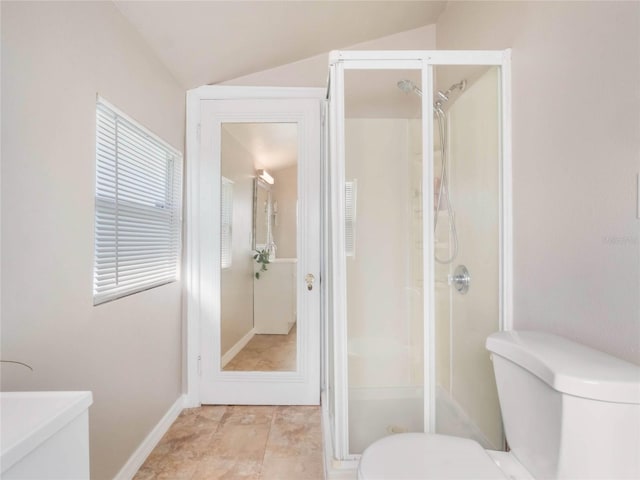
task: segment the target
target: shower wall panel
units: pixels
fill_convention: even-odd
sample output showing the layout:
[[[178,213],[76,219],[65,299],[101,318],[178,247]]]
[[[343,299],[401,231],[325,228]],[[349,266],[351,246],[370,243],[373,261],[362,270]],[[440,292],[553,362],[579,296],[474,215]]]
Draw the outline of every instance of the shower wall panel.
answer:
[[[499,329],[499,140],[499,70],[493,66],[467,89],[451,107],[449,112],[450,126],[451,191],[459,242],[459,253],[452,267],[463,263],[469,270],[472,281],[467,295],[452,293],[452,312],[451,393],[453,398],[486,438],[492,448],[500,449],[502,445],[502,426],[492,363],[484,346],[486,337]]]
[[[355,253],[347,258],[347,302],[349,366],[349,385],[374,387],[408,385],[411,378],[410,346],[411,340],[411,326],[409,321],[411,272],[410,249],[411,242],[410,227],[411,191],[407,181],[409,174],[408,123],[407,119],[347,119],[345,127],[346,149],[346,181],[357,180],[357,217]]]

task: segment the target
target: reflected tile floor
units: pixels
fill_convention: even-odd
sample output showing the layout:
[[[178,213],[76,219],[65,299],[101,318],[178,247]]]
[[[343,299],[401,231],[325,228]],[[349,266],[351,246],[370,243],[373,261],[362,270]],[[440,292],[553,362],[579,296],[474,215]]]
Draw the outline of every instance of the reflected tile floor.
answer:
[[[204,406],[183,411],[147,459],[135,476],[133,480],[169,479],[184,480],[235,479],[290,480],[324,480],[320,406]]]
[[[263,334],[256,334],[239,353],[222,369],[225,371],[296,371],[296,339],[297,325],[294,325],[287,335]]]

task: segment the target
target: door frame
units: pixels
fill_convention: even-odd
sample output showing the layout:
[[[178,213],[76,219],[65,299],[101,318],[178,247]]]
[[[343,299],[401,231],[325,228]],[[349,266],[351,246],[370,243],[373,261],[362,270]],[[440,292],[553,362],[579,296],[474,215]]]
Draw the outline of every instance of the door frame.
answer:
[[[255,100],[302,99],[317,100],[319,104],[325,98],[326,90],[322,88],[252,87],[222,86],[203,86],[188,91],[186,102],[186,131],[185,222],[183,296],[183,333],[184,365],[183,389],[186,393],[185,407],[196,407],[201,405],[201,383],[202,365],[201,350],[202,334],[201,323],[204,319],[201,309],[203,294],[201,283],[202,274],[200,253],[202,232],[200,222],[202,211],[200,199],[201,193],[199,185],[200,174],[203,167],[200,155],[201,127],[201,102],[212,100]],[[320,134],[320,118],[318,118],[318,137]],[[262,382],[278,381],[265,378]],[[320,331],[318,327],[318,339],[320,342]]]
[[[338,460],[348,466],[358,459],[360,455],[351,455],[349,451],[348,386],[347,364],[346,271],[344,235],[344,190],[338,186],[344,185],[344,122],[344,70],[383,70],[412,69],[421,71],[422,111],[423,172],[423,192],[429,192],[434,181],[433,162],[433,117],[431,113],[433,102],[433,67],[447,65],[471,66],[475,65],[500,66],[500,153],[499,178],[499,330],[511,330],[513,321],[513,261],[512,166],[511,49],[487,51],[463,50],[345,51],[332,51],[329,60],[330,70],[329,129],[332,140],[329,146],[332,183],[330,202],[333,214],[330,243],[335,250],[331,258],[331,269],[333,276],[330,280],[331,310],[326,313],[324,320],[333,322],[334,340],[334,375],[335,415],[332,419],[333,452]],[[435,433],[435,309],[433,298],[435,279],[433,256],[434,251],[433,216],[425,215],[423,224],[424,324],[424,432]],[[424,194],[422,207],[424,212],[433,211],[433,195]]]

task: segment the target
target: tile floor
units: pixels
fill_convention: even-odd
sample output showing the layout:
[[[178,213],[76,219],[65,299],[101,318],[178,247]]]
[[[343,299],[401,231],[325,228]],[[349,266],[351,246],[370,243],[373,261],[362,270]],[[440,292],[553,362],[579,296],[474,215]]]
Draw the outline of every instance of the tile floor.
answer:
[[[276,480],[324,480],[320,407],[308,406],[204,406],[183,411],[137,473],[133,480],[170,479],[180,480],[247,479]]]
[[[296,371],[296,355],[297,325],[294,325],[288,335],[271,335],[261,334],[255,335],[247,344],[223,369],[226,371]]]

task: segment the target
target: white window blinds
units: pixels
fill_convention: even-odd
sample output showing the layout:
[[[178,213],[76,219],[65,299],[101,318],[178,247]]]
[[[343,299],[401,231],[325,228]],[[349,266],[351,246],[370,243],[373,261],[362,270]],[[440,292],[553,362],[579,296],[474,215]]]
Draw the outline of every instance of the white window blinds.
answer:
[[[355,249],[356,241],[355,243],[356,231],[356,211],[357,189],[357,180],[355,180],[345,182],[345,245],[346,255],[353,257],[355,256]]]
[[[221,268],[230,268],[232,264],[232,233],[233,211],[233,182],[223,176],[221,179],[221,262]]]
[[[177,280],[178,275],[181,243],[181,209],[182,157],[180,153],[114,108],[99,97],[96,107],[96,167],[94,297],[94,305]]]

